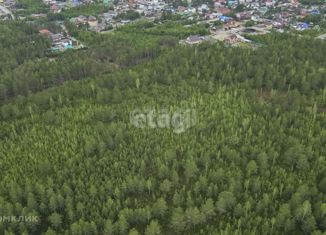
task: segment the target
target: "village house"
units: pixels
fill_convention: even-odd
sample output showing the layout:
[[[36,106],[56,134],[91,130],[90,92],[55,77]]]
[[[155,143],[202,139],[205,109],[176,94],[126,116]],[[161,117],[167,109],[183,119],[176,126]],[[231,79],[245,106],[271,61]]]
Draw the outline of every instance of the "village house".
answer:
[[[238,23],[235,21],[231,21],[229,22],[225,24],[224,24],[223,28],[224,26],[224,30],[227,30],[225,31],[230,30],[231,30],[231,29],[240,27],[239,23]]]
[[[226,23],[232,21],[232,18],[230,17],[226,17],[228,16],[220,15],[222,16],[218,16],[218,20],[224,23]]]
[[[275,5],[276,1],[274,0],[266,0],[265,4],[267,8],[268,7],[273,7]]]
[[[98,16],[103,19],[101,20],[106,23],[110,23],[117,15],[117,13],[116,12],[111,10],[112,11],[109,11],[105,13],[104,13],[101,15]]]
[[[226,15],[231,13],[232,12],[229,8],[223,7],[216,7],[215,9],[217,13],[219,13],[223,15]]]
[[[58,6],[60,5],[54,4],[53,5],[52,4],[50,8],[52,13],[60,13],[61,12],[61,8]]]
[[[60,52],[64,51],[68,49],[76,49],[81,47],[80,43],[75,39],[62,33],[54,33],[50,31],[47,29],[42,29],[38,32],[42,35],[43,35],[51,40],[52,44],[51,48],[49,49],[53,52]]]
[[[237,19],[240,20],[250,19],[253,13],[253,11],[243,11],[245,12],[240,12],[236,14]]]
[[[317,37],[317,38],[322,40],[326,40],[326,34],[324,34]]]
[[[47,15],[42,13],[38,13],[40,14],[31,14],[32,19],[33,18],[36,19],[46,18]]]
[[[227,0],[216,0],[214,3],[215,6],[218,6],[227,5]]]
[[[9,9],[10,9],[14,8],[16,4],[15,0],[0,0],[0,4],[2,4]]]
[[[294,26],[295,29],[301,31],[302,31],[306,30],[310,28],[310,25],[309,24],[304,22],[303,23],[299,22],[301,23],[298,23],[295,25]]]
[[[185,41],[186,44],[191,45],[198,44],[202,42],[206,39],[204,36],[194,35],[192,35],[188,37]]]
[[[98,23],[98,21],[96,17],[94,16],[89,16],[87,20],[88,25],[92,28],[93,28],[97,27]]]
[[[240,40],[237,36],[238,35],[232,34],[231,35],[224,39],[224,43],[229,44],[227,45],[232,45],[236,43],[241,42],[241,38]]]

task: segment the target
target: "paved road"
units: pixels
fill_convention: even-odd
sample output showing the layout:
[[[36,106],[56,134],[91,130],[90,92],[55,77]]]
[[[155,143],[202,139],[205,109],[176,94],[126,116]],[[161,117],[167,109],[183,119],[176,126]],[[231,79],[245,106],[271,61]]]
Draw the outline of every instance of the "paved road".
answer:
[[[1,11],[7,14],[11,15],[12,19],[15,19],[15,17],[11,11],[7,8],[3,6],[0,5],[0,11]]]

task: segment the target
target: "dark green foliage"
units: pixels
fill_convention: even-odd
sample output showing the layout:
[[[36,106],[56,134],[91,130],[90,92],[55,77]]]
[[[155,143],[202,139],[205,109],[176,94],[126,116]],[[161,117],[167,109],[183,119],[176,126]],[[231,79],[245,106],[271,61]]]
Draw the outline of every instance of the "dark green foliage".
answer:
[[[46,6],[42,0],[16,0],[16,8],[21,9],[18,14],[21,15],[25,15],[23,16],[29,15],[33,13],[46,13],[49,11],[49,7]]]
[[[106,12],[110,9],[109,7],[104,5],[105,4],[98,3],[95,3],[91,4],[84,4],[79,6],[66,9],[62,11],[61,15],[68,19],[73,18],[71,17],[76,17],[80,15],[91,16],[91,15],[93,16]]]
[[[177,45],[177,37],[194,31],[176,32],[183,27],[172,28],[140,23],[126,28],[114,34],[102,35],[77,32],[79,37],[85,37],[93,48],[85,51],[63,53],[50,63],[44,55],[39,61],[36,55],[28,60],[13,64],[13,71],[8,67],[1,72],[0,97],[4,103],[0,107],[0,215],[37,215],[40,221],[33,223],[0,223],[0,234],[144,234],[320,234],[326,230],[326,208],[325,204],[326,182],[326,134],[325,43],[318,40],[309,40],[286,34],[275,34],[251,38],[262,45],[255,49],[235,48],[209,43],[191,47]],[[172,112],[188,105],[195,108],[198,119],[194,126],[177,135],[171,128],[137,128],[130,123],[130,113],[136,109],[154,108],[159,109],[167,108]],[[149,33],[138,37],[132,30]],[[116,64],[115,69],[108,69],[110,64]],[[4,38],[3,44],[11,45]],[[25,73],[32,76],[30,81]],[[153,36],[160,33],[165,36]]]
[[[245,23],[245,27],[251,27],[255,25],[255,22],[252,20],[250,20]]]
[[[126,20],[135,20],[139,18],[140,18],[140,14],[138,12],[134,11],[130,11],[132,10],[128,11],[124,13],[120,13],[117,17],[117,19]]]
[[[70,50],[62,54],[55,56],[49,54],[48,49],[50,45],[48,39],[38,34],[38,29],[44,27],[24,24],[22,23],[4,23],[0,28],[1,35],[0,40],[0,48],[2,52],[0,55],[0,103],[14,97],[21,95],[25,96],[30,93],[34,93],[51,87],[60,85],[67,80],[79,80],[111,71],[118,67],[127,67],[135,65],[156,57],[167,48],[174,46],[177,42],[176,38],[169,36],[157,37],[150,35],[144,36],[135,32],[119,32],[114,34],[102,35],[97,35],[90,32],[80,31],[67,24],[69,31],[77,30],[75,36],[91,48],[87,50],[73,51]]]
[[[322,4],[326,2],[323,0],[300,0],[300,3],[308,5]]]

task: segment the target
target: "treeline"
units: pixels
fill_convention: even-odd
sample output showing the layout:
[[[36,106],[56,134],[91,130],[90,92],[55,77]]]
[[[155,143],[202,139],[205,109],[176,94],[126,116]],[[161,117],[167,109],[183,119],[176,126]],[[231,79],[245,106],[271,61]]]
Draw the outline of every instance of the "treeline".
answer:
[[[168,20],[163,24],[162,25],[153,23],[154,22],[142,21],[136,22],[130,25],[128,25],[117,30],[119,31],[130,32],[145,35],[162,36],[166,35],[176,37],[180,39],[182,39],[191,35],[205,35],[210,34],[208,30],[203,24],[187,26],[183,25],[183,24]]]
[[[122,13],[118,14],[116,17],[116,19],[125,20],[135,20],[140,18],[142,16],[138,13],[140,12],[130,10],[129,11]]]
[[[47,48],[49,47],[49,41],[39,35],[37,29],[33,26],[28,24],[17,22],[6,21],[0,24],[0,48],[1,52],[0,57],[0,74],[13,69],[20,65],[25,61],[39,58],[44,56]]]
[[[17,8],[22,10],[18,12],[18,16],[19,15],[27,16],[34,13],[48,13],[49,11],[49,7],[45,5],[43,1],[41,0],[16,0],[15,3],[16,8]]]
[[[302,4],[309,5],[320,5],[325,3],[325,1],[323,0],[300,0],[301,5]]]
[[[63,10],[62,13],[56,14],[57,17],[61,17],[68,20],[73,17],[76,17],[80,15],[91,16],[95,16],[102,13],[106,12],[111,9],[110,8],[109,6],[106,6],[102,3],[94,3],[90,4],[85,4],[78,6]]]
[[[68,51],[62,54],[55,56],[50,54],[48,50],[50,43],[48,39],[39,35],[38,29],[41,29],[40,25],[31,25],[20,23],[16,23],[12,24],[8,23],[0,26],[1,33],[0,46],[3,50],[0,56],[0,75],[0,102],[4,102],[8,99],[21,95],[25,95],[46,89],[53,86],[60,85],[65,81],[81,79],[104,73],[118,67],[129,67],[157,57],[167,48],[175,46],[177,42],[176,38],[168,36],[158,37],[154,37],[149,35],[145,36],[136,33],[124,32],[104,35],[79,30],[71,25],[67,24],[68,30],[75,36],[88,46],[89,49],[80,51]]]
[[[157,68],[155,74],[146,75],[142,71],[143,85],[154,83],[169,85],[180,82],[185,78],[192,80],[199,77],[208,78],[225,85],[240,84],[244,87],[258,89],[262,95],[275,89],[281,92],[296,91],[306,96],[325,93],[325,61],[322,53],[326,51],[325,44],[319,40],[311,40],[284,34],[272,34],[268,36],[252,37],[252,39],[260,43],[261,47],[257,49],[230,48],[218,44],[214,46],[205,44],[195,49],[195,55],[192,48],[185,48],[181,46],[175,46],[176,40],[166,38],[149,41],[145,41],[143,37],[136,41],[134,35],[123,33],[119,33],[109,40],[105,40],[106,34],[92,39],[92,43],[97,44],[99,49],[94,49],[91,55],[87,51],[75,55],[74,53],[65,55],[56,62],[47,62],[39,63],[47,69],[36,72],[37,66],[33,70],[33,65],[29,64],[14,72],[10,72],[5,75],[1,93],[4,100],[11,96],[24,95],[41,90],[47,84],[46,88],[60,84],[67,80],[74,80],[102,73],[116,64],[121,68],[133,66],[149,59],[154,59],[160,54],[160,50],[164,50],[169,53],[162,58],[164,66]],[[177,76],[173,79],[165,73],[172,69]],[[136,43],[137,48],[130,49],[131,42]],[[71,97],[84,93],[76,90]],[[67,63],[71,63],[69,67],[63,67]],[[173,51],[168,52],[170,47],[174,47]],[[119,81],[124,82],[125,78],[121,77]],[[119,86],[126,87],[124,83]],[[154,65],[160,60],[155,60]],[[326,105],[322,102],[321,107]],[[90,67],[84,64],[93,65]],[[111,94],[106,97],[111,97]]]

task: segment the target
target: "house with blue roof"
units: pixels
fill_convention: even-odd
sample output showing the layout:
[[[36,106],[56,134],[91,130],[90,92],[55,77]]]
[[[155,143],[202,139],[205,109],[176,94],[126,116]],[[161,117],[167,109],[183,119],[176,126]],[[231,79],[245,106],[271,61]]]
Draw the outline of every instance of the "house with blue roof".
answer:
[[[296,29],[301,31],[306,30],[310,28],[310,25],[308,23],[304,22],[303,23],[299,22],[301,23],[297,23],[295,26]]]
[[[219,21],[223,22],[223,23],[231,21],[233,19],[231,17],[227,17],[227,16],[222,15],[218,17]]]

